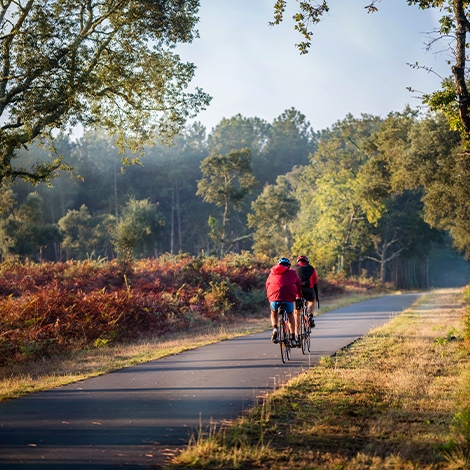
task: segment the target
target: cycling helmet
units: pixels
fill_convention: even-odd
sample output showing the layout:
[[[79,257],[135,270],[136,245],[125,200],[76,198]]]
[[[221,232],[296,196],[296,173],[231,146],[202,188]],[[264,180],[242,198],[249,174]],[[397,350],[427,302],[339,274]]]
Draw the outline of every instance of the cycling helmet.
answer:
[[[303,255],[302,255],[297,258],[297,263],[302,262],[310,263],[309,262],[309,260],[307,256]]]
[[[281,265],[283,265],[289,267],[291,266],[291,263],[289,259],[284,257],[278,260],[278,264]]]

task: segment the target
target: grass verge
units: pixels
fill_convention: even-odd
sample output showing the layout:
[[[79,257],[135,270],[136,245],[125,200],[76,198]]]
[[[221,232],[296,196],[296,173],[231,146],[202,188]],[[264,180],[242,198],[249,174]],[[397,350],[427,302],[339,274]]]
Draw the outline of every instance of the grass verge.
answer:
[[[412,308],[384,326],[375,330],[334,357],[325,357],[320,364],[275,392],[261,405],[256,407],[227,428],[194,438],[185,451],[174,458],[167,468],[244,469],[326,469],[331,470],[390,469],[470,469],[470,382],[469,351],[463,344],[462,291],[449,289],[431,292],[422,297]]]
[[[96,349],[88,349],[76,352],[65,356],[48,358],[31,363],[0,368],[0,401],[16,398],[30,393],[49,389],[145,362],[153,360],[235,337],[264,331],[270,327],[268,310],[263,317],[255,318],[241,318],[232,324],[216,325],[207,322],[200,326],[193,326],[191,330],[153,339],[124,344],[106,346]],[[350,294],[350,295],[328,300],[322,303],[319,314],[373,297],[377,297],[381,294],[366,295]]]

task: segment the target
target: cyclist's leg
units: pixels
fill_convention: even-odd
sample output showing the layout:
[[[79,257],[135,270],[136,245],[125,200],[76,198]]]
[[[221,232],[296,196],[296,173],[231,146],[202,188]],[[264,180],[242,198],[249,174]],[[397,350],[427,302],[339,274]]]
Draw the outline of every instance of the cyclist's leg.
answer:
[[[295,333],[295,324],[294,313],[292,312],[293,313],[288,313],[288,325],[291,336]]]
[[[307,302],[307,308],[309,316],[309,322],[311,329],[315,326],[313,318],[313,316],[315,312],[316,302],[316,294],[313,288],[305,288],[302,290],[303,296]]]
[[[298,345],[297,339],[296,336],[298,329],[297,316],[295,309],[292,313],[288,313],[288,323],[292,347],[297,347]]]
[[[309,301],[307,302],[309,315],[314,315],[316,308],[316,299],[313,300],[315,301]]]
[[[299,330],[300,320],[300,311],[296,310],[295,309],[293,314],[294,320],[294,332],[296,332],[296,334]]]
[[[272,301],[271,303],[270,301],[271,320],[271,324],[273,328],[277,328],[279,319],[278,311],[280,304],[281,306],[281,301]]]
[[[280,304],[280,302],[270,302],[271,316],[270,316],[272,328],[272,332],[271,339],[274,343],[278,343],[278,320],[279,322],[278,308]]]
[[[307,302],[308,319],[310,328],[314,328],[315,326],[314,316],[315,310],[315,300],[312,302]]]
[[[288,327],[291,339],[291,341],[295,341],[295,332],[296,334],[295,325],[294,313],[295,309],[295,304],[294,302],[282,301],[282,305],[284,308],[287,314],[288,320]]]
[[[315,292],[313,288],[303,288],[302,291],[303,297],[307,302],[307,306],[309,314],[313,315],[315,312],[315,305],[316,297]]]
[[[273,328],[277,328],[278,324],[278,315],[277,311],[275,311],[271,310],[271,324]]]

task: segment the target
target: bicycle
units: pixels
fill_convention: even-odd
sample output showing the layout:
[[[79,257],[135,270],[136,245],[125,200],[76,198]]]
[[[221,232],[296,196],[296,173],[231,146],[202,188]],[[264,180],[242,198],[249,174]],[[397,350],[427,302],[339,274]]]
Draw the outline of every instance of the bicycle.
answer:
[[[304,355],[310,352],[310,343],[311,345],[310,338],[311,328],[309,324],[308,317],[308,309],[306,300],[302,298],[301,301],[301,305],[299,322],[298,335],[299,340],[301,344],[302,352]]]
[[[278,337],[279,342],[281,350],[281,358],[283,363],[285,363],[291,359],[291,352],[290,335],[288,325],[288,315],[286,311],[284,306],[280,305],[278,309],[279,318]]]

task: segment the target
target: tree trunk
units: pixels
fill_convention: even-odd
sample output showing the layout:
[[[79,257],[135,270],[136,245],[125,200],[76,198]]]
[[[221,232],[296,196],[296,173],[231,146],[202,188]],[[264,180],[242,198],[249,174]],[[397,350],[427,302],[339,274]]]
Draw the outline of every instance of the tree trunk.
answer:
[[[287,221],[285,221],[284,224],[284,234],[285,242],[287,253],[289,252],[290,245],[290,241],[288,227]]]
[[[115,212],[116,220],[118,217],[118,206],[117,187],[117,172],[116,157],[115,155],[114,162],[114,186],[115,208]]]
[[[456,63],[452,68],[458,97],[457,101],[460,120],[467,135],[470,134],[470,117],[468,112],[469,100],[466,78],[466,47],[467,49],[466,33],[469,27],[469,23],[466,16],[464,2],[461,0],[454,0],[453,5],[455,18],[457,22],[455,55],[456,53]]]
[[[222,223],[221,241],[220,256],[223,257],[225,253],[225,249],[226,239],[225,241],[226,235],[226,227],[228,219],[229,202],[226,198],[225,204]]]
[[[180,202],[180,191],[177,180],[175,183],[176,187],[176,209],[178,228],[178,250],[181,251],[183,250],[182,231],[182,214]]]
[[[172,184],[171,192],[172,196],[171,197],[170,220],[170,253],[173,254],[174,252],[174,224],[175,202],[175,183]]]

